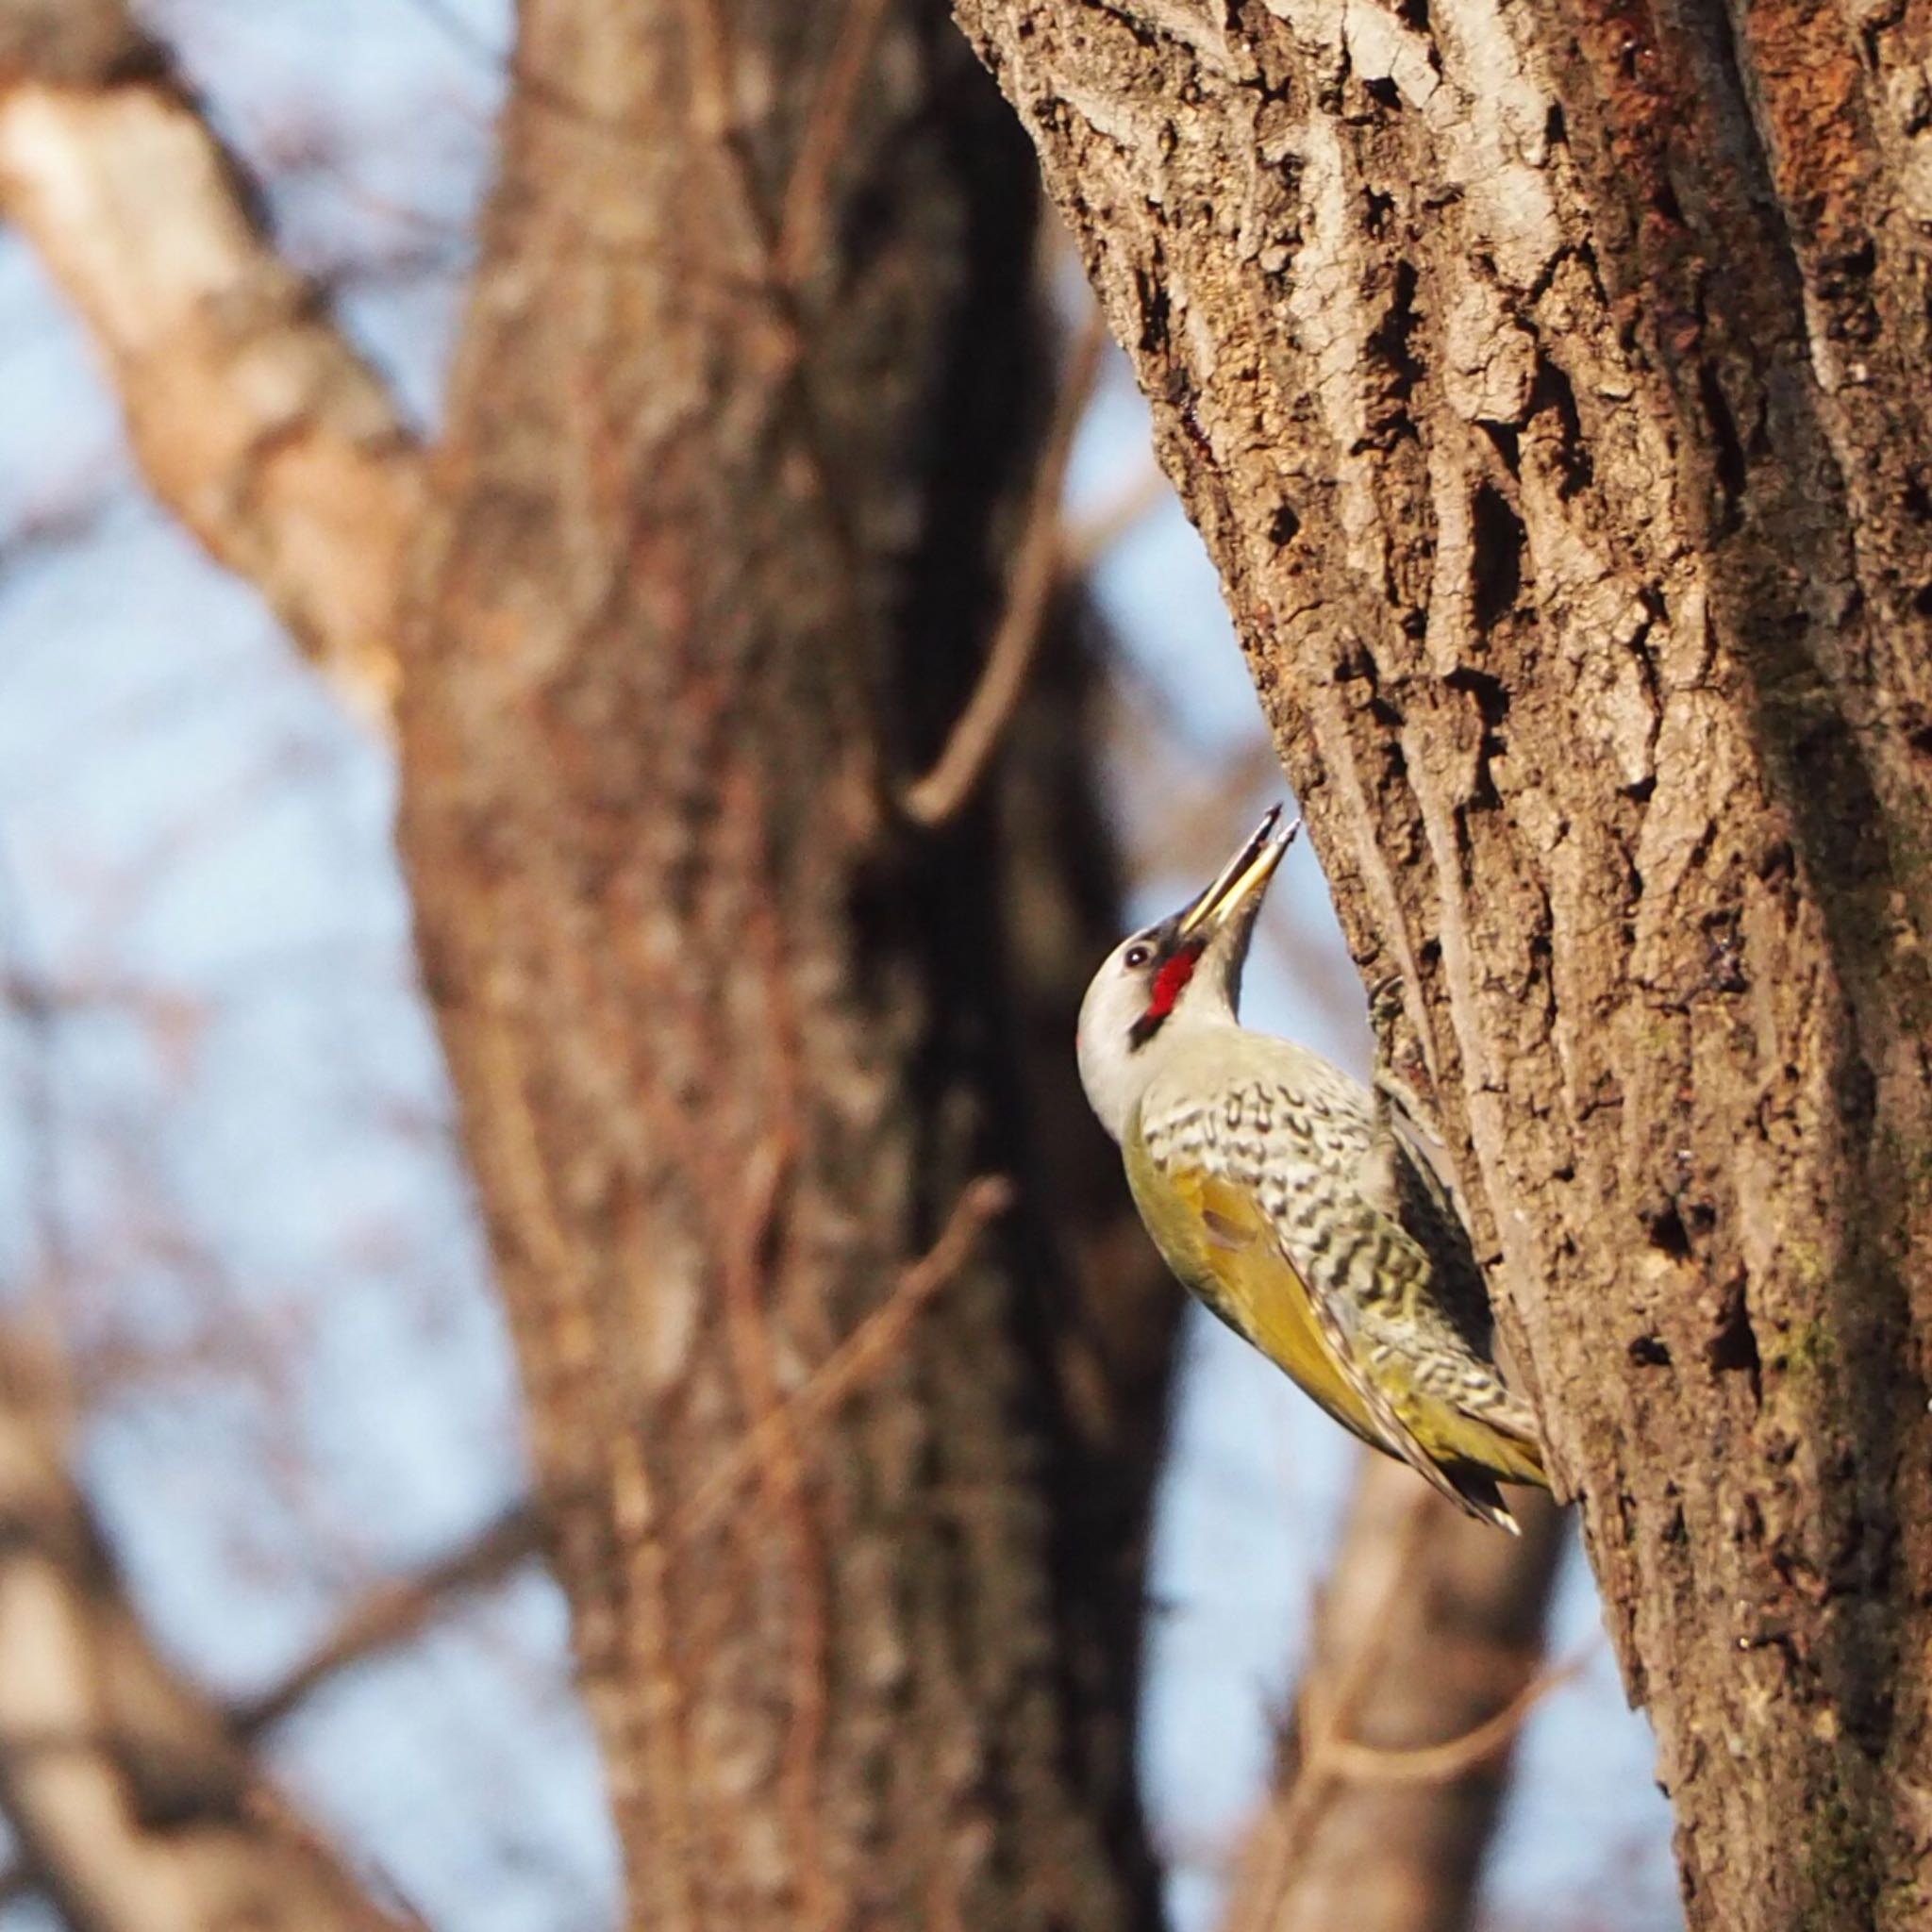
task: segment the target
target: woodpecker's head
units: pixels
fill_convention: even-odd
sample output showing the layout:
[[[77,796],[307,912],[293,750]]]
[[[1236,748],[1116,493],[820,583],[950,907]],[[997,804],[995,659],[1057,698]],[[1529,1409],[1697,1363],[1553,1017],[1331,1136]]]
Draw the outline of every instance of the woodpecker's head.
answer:
[[[1109,1133],[1119,1141],[1165,1043],[1201,1024],[1233,1024],[1237,1016],[1241,981],[1256,918],[1270,880],[1300,826],[1299,819],[1281,831],[1279,807],[1271,809],[1256,831],[1204,891],[1173,916],[1123,941],[1097,972],[1082,1003],[1076,1044],[1081,1077],[1091,1104]]]

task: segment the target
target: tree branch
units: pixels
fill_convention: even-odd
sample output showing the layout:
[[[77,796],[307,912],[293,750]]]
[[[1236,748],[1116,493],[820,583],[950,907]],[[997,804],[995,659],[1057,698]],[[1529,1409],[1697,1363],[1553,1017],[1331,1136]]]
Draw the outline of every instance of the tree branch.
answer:
[[[740,1486],[764,1465],[790,1435],[816,1429],[892,1357],[920,1311],[964,1266],[984,1228],[1011,1204],[1012,1186],[1001,1176],[977,1177],[962,1192],[943,1230],[927,1254],[906,1269],[890,1297],[857,1326],[797,1391],[761,1416],[699,1486],[675,1522],[674,1541],[691,1537],[714,1524]]]
[[[50,1377],[16,1338],[0,1338],[0,1802],[22,1844],[21,1876],[41,1886],[78,1932],[367,1932],[397,1923],[376,1908],[336,1857],[267,1785],[215,1707],[159,1658],[142,1629],[98,1527],[64,1468]]]
[[[760,1419],[709,1473],[675,1521],[674,1541],[684,1541],[712,1526],[788,1430],[806,1441],[892,1357],[920,1311],[960,1272],[984,1228],[1011,1204],[1011,1185],[999,1176],[983,1176],[967,1186],[930,1251],[905,1270],[890,1297],[850,1334],[804,1384]],[[228,1721],[235,1733],[251,1738],[285,1720],[323,1684],[347,1668],[406,1642],[447,1610],[453,1598],[493,1585],[544,1550],[544,1518],[539,1504],[525,1499],[512,1505],[458,1549],[408,1577],[379,1584],[343,1616],[332,1634],[274,1687],[231,1708]]]
[[[1394,1463],[1365,1462],[1341,1551],[1324,1594],[1312,1663],[1277,1792],[1251,1833],[1224,1932],[1310,1932],[1345,1922],[1353,1932],[1448,1932],[1464,1924],[1507,1774],[1507,1754],[1532,1706],[1571,1673],[1538,1670],[1541,1625],[1561,1546],[1559,1515],[1542,1497],[1523,1498],[1523,1539],[1501,1540],[1442,1507]]]
[[[920,826],[934,827],[956,816],[975,790],[1024,691],[1052,593],[1059,577],[1062,550],[1061,497],[1074,438],[1094,381],[1107,338],[1105,320],[1095,308],[1083,329],[1061,384],[1053,419],[1041,450],[1022,536],[1012,565],[1006,604],[979,680],[931,770],[907,788],[900,802],[906,817]]]
[[[1532,1712],[1547,1696],[1578,1677],[1589,1660],[1587,1651],[1542,1670],[1490,1717],[1457,1736],[1435,1744],[1401,1748],[1373,1746],[1337,1737],[1329,1747],[1329,1758],[1340,1776],[1361,1785],[1441,1783],[1484,1765],[1512,1743]]]
[[[353,1665],[406,1642],[450,1607],[453,1599],[487,1588],[541,1554],[543,1538],[541,1512],[529,1501],[519,1501],[456,1550],[407,1578],[379,1584],[343,1616],[331,1636],[274,1687],[232,1709],[229,1722],[242,1736],[251,1737],[282,1722],[325,1682]]]
[[[136,32],[120,0],[51,8],[45,0],[0,0],[0,208],[30,240],[89,329],[124,408],[129,439],[154,493],[221,562],[258,589],[325,677],[365,716],[386,722],[395,691],[392,617],[401,553],[421,502],[421,454],[385,386],[324,311],[313,289],[273,250],[243,175],[172,74],[162,51]]]
[[[822,252],[824,223],[831,206],[829,191],[832,173],[847,142],[855,101],[876,45],[890,0],[846,0],[838,42],[820,87],[786,187],[775,251],[777,275],[785,287],[795,287]]]

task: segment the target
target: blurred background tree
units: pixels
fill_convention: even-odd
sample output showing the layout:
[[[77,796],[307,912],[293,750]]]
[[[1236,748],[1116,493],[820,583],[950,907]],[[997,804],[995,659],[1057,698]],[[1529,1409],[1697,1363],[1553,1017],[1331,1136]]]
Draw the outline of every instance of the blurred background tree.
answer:
[[[519,22],[435,0],[274,9],[194,0],[143,9],[15,3],[0,10],[0,195],[19,232],[0,258],[13,377],[5,425],[6,964],[12,1010],[8,1424],[23,1445],[6,1510],[29,1567],[0,1581],[0,1801],[16,1834],[7,1914],[108,1927],[239,1923],[1094,1924],[1331,1924],[1339,1874],[1358,1926],[1669,1924],[1661,1823],[1600,1645],[1572,1673],[1539,1667],[1557,1526],[1510,1550],[1378,1474],[1345,1513],[1355,1457],[1257,1362],[1191,1326],[1169,1427],[1177,1295],[1156,1271],[1071,1077],[1071,1018],[1089,968],[1121,924],[1177,899],[1279,783],[1203,559],[1148,461],[1145,417],[1037,208],[1031,155],[938,8],[531,5]],[[1360,1064],[1353,980],[1308,866],[1257,965],[1257,1011]],[[1483,1858],[1519,1729],[1525,1773],[1486,1883]],[[1595,1622],[1580,1583],[1559,1611],[1566,1658]],[[397,743],[409,904],[391,854]],[[1313,1581],[1336,1559],[1330,1617],[1316,1639]]]

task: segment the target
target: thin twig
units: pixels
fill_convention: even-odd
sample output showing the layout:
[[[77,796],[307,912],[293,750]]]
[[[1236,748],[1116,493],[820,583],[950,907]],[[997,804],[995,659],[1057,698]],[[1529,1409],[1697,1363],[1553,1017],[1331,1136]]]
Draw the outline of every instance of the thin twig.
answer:
[[[722,1267],[726,1334],[741,1404],[750,1423],[740,1441],[758,1445],[753,1463],[788,1555],[787,1582],[791,1607],[787,1625],[785,1740],[777,1770],[778,1806],[792,1850],[796,1922],[807,1932],[831,1927],[843,1915],[817,1827],[819,1758],[827,1712],[828,1630],[823,1541],[809,1494],[796,1411],[781,1393],[770,1320],[761,1286],[784,1246],[785,1205],[796,1161],[796,1139],[786,1124],[774,1129],[754,1151],[738,1195]],[[730,1201],[732,1190],[721,1187],[720,1197]]]
[[[983,1176],[967,1185],[933,1248],[905,1271],[890,1298],[860,1324],[805,1383],[741,1437],[701,1484],[673,1524],[669,1541],[677,1544],[714,1524],[744,1481],[758,1472],[786,1436],[801,1444],[892,1357],[919,1313],[966,1263],[983,1229],[1011,1205],[1012,1188],[1003,1176]],[[487,1588],[543,1551],[545,1515],[536,1503],[522,1500],[460,1547],[408,1578],[378,1586],[345,1614],[328,1638],[273,1687],[230,1709],[233,1730],[248,1739],[282,1722],[326,1680],[367,1658],[406,1642],[446,1611],[453,1597]]]
[[[926,1255],[905,1271],[891,1297],[866,1318],[784,1404],[744,1435],[708,1474],[675,1517],[671,1533],[674,1543],[699,1533],[715,1523],[742,1483],[763,1467],[776,1441],[786,1435],[802,1436],[823,1424],[892,1357],[922,1308],[962,1269],[985,1226],[1010,1206],[1012,1188],[1003,1176],[983,1176],[965,1187],[942,1233]]]
[[[1491,1716],[1455,1738],[1434,1745],[1402,1748],[1374,1746],[1347,1739],[1336,1738],[1327,1745],[1327,1759],[1339,1777],[1357,1784],[1404,1785],[1445,1782],[1481,1765],[1509,1743],[1536,1706],[1555,1690],[1578,1676],[1588,1664],[1590,1652],[1583,1652],[1537,1674]]]
[[[1380,1671],[1394,1608],[1408,1581],[1410,1564],[1437,1501],[1427,1491],[1419,1489],[1384,1551],[1385,1574],[1373,1597],[1374,1612],[1362,1620],[1357,1639],[1342,1660],[1333,1692],[1324,1695],[1319,1677],[1311,1677],[1302,1696],[1300,1760],[1291,1782],[1273,1807],[1262,1882],[1241,1890],[1249,1907],[1228,1922],[1223,1932],[1264,1932],[1274,1921],[1304,1848],[1337,1782],[1336,1749]]]
[[[461,1547],[408,1578],[378,1586],[344,1615],[330,1636],[275,1685],[230,1712],[230,1722],[241,1736],[251,1737],[285,1720],[326,1679],[379,1652],[396,1648],[447,1610],[451,1598],[492,1585],[542,1550],[542,1524],[538,1507],[525,1500],[513,1505]]]
[[[1173,491],[1166,476],[1151,459],[1141,472],[1104,504],[1067,530],[1063,544],[1063,571],[1070,578],[1084,577],[1112,548],[1170,500]]]
[[[836,42],[817,94],[786,187],[775,250],[775,272],[782,284],[794,288],[808,271],[822,244],[831,173],[844,148],[860,84],[870,64],[890,0],[847,0]]]
[[[1062,543],[1061,498],[1074,436],[1095,379],[1107,336],[1104,320],[1096,307],[1077,340],[1036,470],[1024,526],[1008,582],[1006,605],[977,684],[935,764],[902,793],[901,811],[914,824],[930,828],[944,823],[962,809],[980,779],[1024,689],[1049,604],[1059,576]]]

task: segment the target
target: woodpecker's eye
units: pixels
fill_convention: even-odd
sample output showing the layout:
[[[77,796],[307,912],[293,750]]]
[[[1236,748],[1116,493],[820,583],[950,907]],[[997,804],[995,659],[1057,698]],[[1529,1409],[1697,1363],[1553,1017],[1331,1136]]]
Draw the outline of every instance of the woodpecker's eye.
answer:
[[[1138,943],[1128,949],[1124,958],[1124,964],[1131,970],[1145,966],[1152,958],[1152,952],[1149,946]]]

